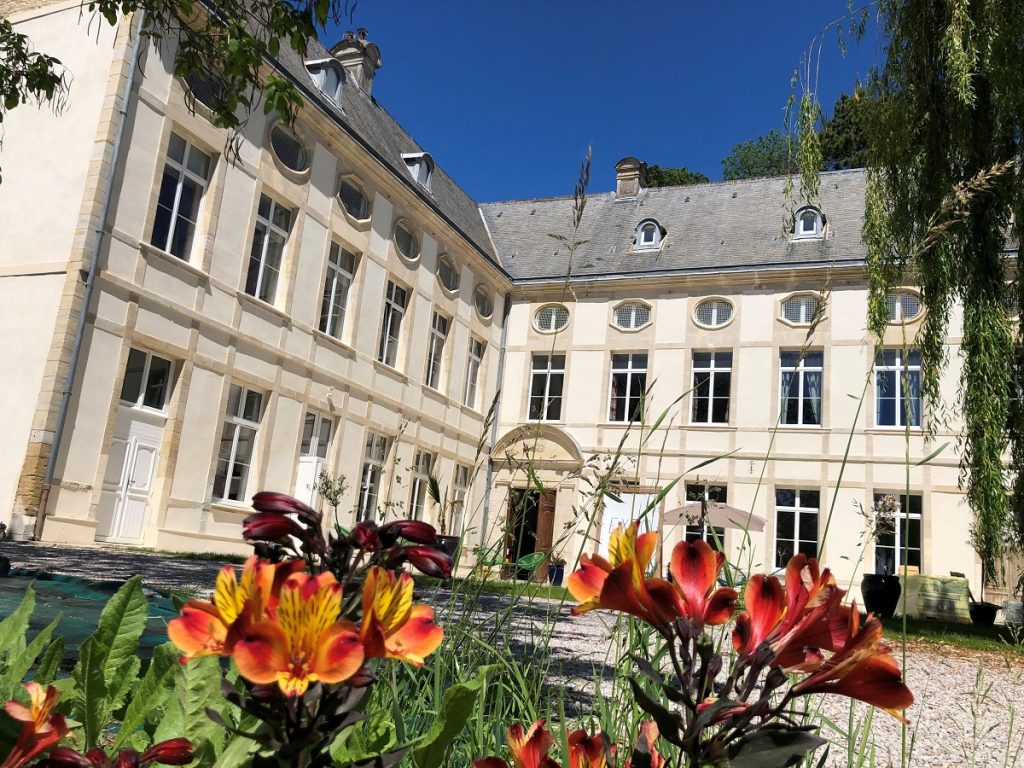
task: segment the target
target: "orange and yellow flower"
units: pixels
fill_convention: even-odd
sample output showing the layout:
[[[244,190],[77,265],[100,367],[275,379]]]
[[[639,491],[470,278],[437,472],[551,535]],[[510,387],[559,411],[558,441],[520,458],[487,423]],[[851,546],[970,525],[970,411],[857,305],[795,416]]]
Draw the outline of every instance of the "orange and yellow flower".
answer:
[[[567,739],[569,751],[570,768],[614,768],[615,745],[610,743],[606,735],[599,731],[591,735],[582,728],[569,733]]]
[[[547,754],[555,742],[545,727],[545,720],[539,719],[528,728],[520,724],[514,724],[506,729],[506,742],[511,754],[514,768],[560,768],[559,764]],[[501,757],[492,756],[475,760],[472,768],[508,768],[507,762]]]
[[[349,622],[338,621],[341,603],[341,587],[330,572],[312,576],[302,572],[289,575],[281,588],[273,617],[253,624],[246,629],[234,645],[233,655],[240,674],[249,681],[258,684],[277,684],[286,696],[301,696],[311,684],[319,682],[331,684],[345,681],[358,671],[364,661],[364,650],[354,626]]]
[[[367,573],[363,589],[363,612],[360,634],[367,658],[394,658],[403,660],[418,666],[423,664],[425,658],[436,650],[443,640],[443,630],[433,622],[433,610],[430,606],[413,604],[413,578],[407,574],[400,574],[375,566]]]
[[[725,559],[723,553],[713,550],[704,540],[690,541],[680,541],[673,549],[670,567],[674,586],[684,601],[683,614],[692,620],[709,625],[719,625],[728,622],[736,608],[737,592],[728,586],[714,589]]]
[[[49,686],[44,690],[38,683],[31,682],[24,684],[30,700],[27,707],[15,701],[8,701],[3,707],[10,717],[23,723],[16,742],[0,768],[19,768],[57,743],[67,735],[69,730],[62,714],[52,712],[60,695],[55,687]]]
[[[639,737],[633,750],[647,756],[650,768],[665,768],[667,761],[658,751],[656,745],[660,734],[656,723],[652,719],[641,722]],[[627,758],[622,768],[632,768],[632,758]]]

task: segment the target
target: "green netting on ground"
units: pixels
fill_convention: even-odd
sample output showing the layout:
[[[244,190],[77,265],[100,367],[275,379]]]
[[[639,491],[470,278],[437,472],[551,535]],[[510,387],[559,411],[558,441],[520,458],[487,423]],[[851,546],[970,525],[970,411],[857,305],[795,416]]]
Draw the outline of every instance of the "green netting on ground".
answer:
[[[82,641],[95,631],[103,607],[120,586],[120,582],[93,581],[75,577],[28,570],[13,570],[8,577],[0,578],[0,619],[7,617],[21,602],[29,584],[33,584],[36,595],[36,606],[30,622],[30,633],[41,630],[59,615],[61,619],[55,634],[64,637],[66,653],[72,658],[77,657],[77,650]],[[172,600],[147,588],[145,592],[149,607],[147,626],[141,641],[139,652],[144,658],[150,656],[153,648],[167,641],[166,623],[177,614]]]

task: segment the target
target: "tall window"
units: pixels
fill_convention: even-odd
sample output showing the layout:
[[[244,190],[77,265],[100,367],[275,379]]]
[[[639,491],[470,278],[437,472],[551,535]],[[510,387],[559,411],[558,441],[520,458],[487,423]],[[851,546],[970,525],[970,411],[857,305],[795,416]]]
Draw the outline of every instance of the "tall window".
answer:
[[[562,398],[565,370],[565,355],[534,354],[532,358],[531,383],[528,418],[551,421],[558,421],[561,417]]]
[[[300,446],[300,455],[305,456],[326,459],[329,451],[333,425],[332,418],[308,410],[305,417],[304,426]]]
[[[169,142],[151,239],[153,245],[184,260],[188,260],[191,253],[201,200],[206,187],[212,162],[211,157],[198,149],[177,134],[171,133]]]
[[[475,337],[470,336],[469,349],[467,362],[466,379],[464,398],[464,404],[470,407],[476,407],[479,376],[485,348],[485,342]]]
[[[441,383],[445,344],[449,330],[450,323],[449,319],[438,313],[433,313],[428,351],[426,375],[425,383],[429,387],[439,390]]]
[[[319,325],[319,330],[333,337],[339,337],[343,329],[349,294],[354,275],[356,256],[332,241],[328,260]]]
[[[880,352],[876,360],[876,426],[921,427],[921,359],[919,350],[885,349]]]
[[[609,421],[623,422],[643,419],[643,399],[646,392],[648,353],[632,353],[616,354],[612,353],[612,360],[609,411]]]
[[[231,384],[223,426],[213,491],[214,500],[237,501],[246,501],[255,444],[263,407],[263,394],[243,386]]]
[[[120,399],[124,404],[139,407],[149,408],[161,411],[165,408],[173,381],[173,362],[132,347],[129,353],[120,395]]]
[[[821,425],[823,352],[808,352],[801,358],[799,351],[781,352],[780,364],[781,374],[781,384],[780,389],[781,401],[782,423],[789,425]]]
[[[730,400],[732,352],[693,352],[692,412],[691,419],[693,423],[727,424],[729,420],[729,406]]]
[[[261,194],[259,203],[245,288],[246,293],[269,303],[274,303],[281,268],[283,251],[290,228],[292,212],[265,194]]]
[[[905,565],[922,569],[922,497],[918,495],[900,495],[881,493],[874,493],[875,505],[889,508],[892,514],[891,524],[878,535],[875,545],[875,565],[876,573],[895,574]]]
[[[465,519],[465,508],[471,480],[471,468],[466,465],[456,464],[455,469],[449,535],[462,536]]]
[[[818,557],[818,529],[820,493],[816,491],[778,488],[776,492],[775,563],[775,567],[784,567],[796,553],[802,553],[810,557]]]
[[[694,518],[687,523],[684,536],[686,541],[704,540],[714,549],[720,551],[724,551],[724,539],[725,531],[724,527],[713,525],[711,520],[706,517],[701,517],[701,501],[706,501],[710,505],[714,503],[725,504],[727,500],[727,485],[711,485],[688,483],[685,487],[688,504],[688,517]]]
[[[428,494],[429,475],[432,471],[434,462],[434,455],[425,451],[416,451],[413,462],[408,517],[418,520],[422,520],[426,509]]]
[[[375,433],[369,432],[367,436],[356,511],[356,517],[358,521],[367,520],[374,521],[377,517],[378,504],[383,473],[389,447],[389,438]]]
[[[387,287],[378,351],[378,360],[392,367],[396,365],[398,354],[401,324],[406,310],[408,295],[407,291],[393,282],[389,281]]]

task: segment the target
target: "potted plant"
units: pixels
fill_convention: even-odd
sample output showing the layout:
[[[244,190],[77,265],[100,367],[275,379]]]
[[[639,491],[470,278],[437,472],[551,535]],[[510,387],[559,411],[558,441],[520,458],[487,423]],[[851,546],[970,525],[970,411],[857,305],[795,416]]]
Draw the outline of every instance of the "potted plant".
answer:
[[[549,558],[549,564],[547,574],[547,578],[550,584],[561,587],[566,563],[565,559],[556,554],[552,553]]]
[[[1005,611],[1005,620],[1006,624],[1019,626],[1024,625],[1024,572],[1022,572],[1013,591],[1013,600],[1007,601]]]
[[[875,553],[876,573],[864,573],[862,578],[861,593],[865,610],[882,618],[889,618],[894,615],[902,590],[899,578],[894,572],[895,568],[894,558],[884,553]],[[900,507],[900,502],[894,495],[888,494],[875,502],[869,511],[861,508],[861,514],[865,519],[864,538],[877,544],[882,535],[893,532],[896,515]]]
[[[431,471],[428,475],[428,495],[437,509],[437,529],[438,533],[436,537],[437,546],[454,560],[460,541],[461,536],[448,535],[448,525],[450,508],[452,504],[446,492],[442,494],[438,478]]]

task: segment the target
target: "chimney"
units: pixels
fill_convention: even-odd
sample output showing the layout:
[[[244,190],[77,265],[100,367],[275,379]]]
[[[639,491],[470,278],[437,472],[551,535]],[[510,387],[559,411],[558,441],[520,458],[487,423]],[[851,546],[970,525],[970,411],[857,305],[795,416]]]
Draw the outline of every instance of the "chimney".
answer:
[[[635,197],[640,191],[648,187],[647,164],[634,157],[626,157],[617,162],[615,166],[616,174],[616,197],[623,198]]]
[[[373,79],[376,71],[381,65],[381,58],[379,49],[374,43],[367,41],[367,29],[359,28],[356,32],[348,31],[344,34],[343,39],[332,47],[330,52],[344,67],[347,73],[354,81],[368,96],[371,92]]]

